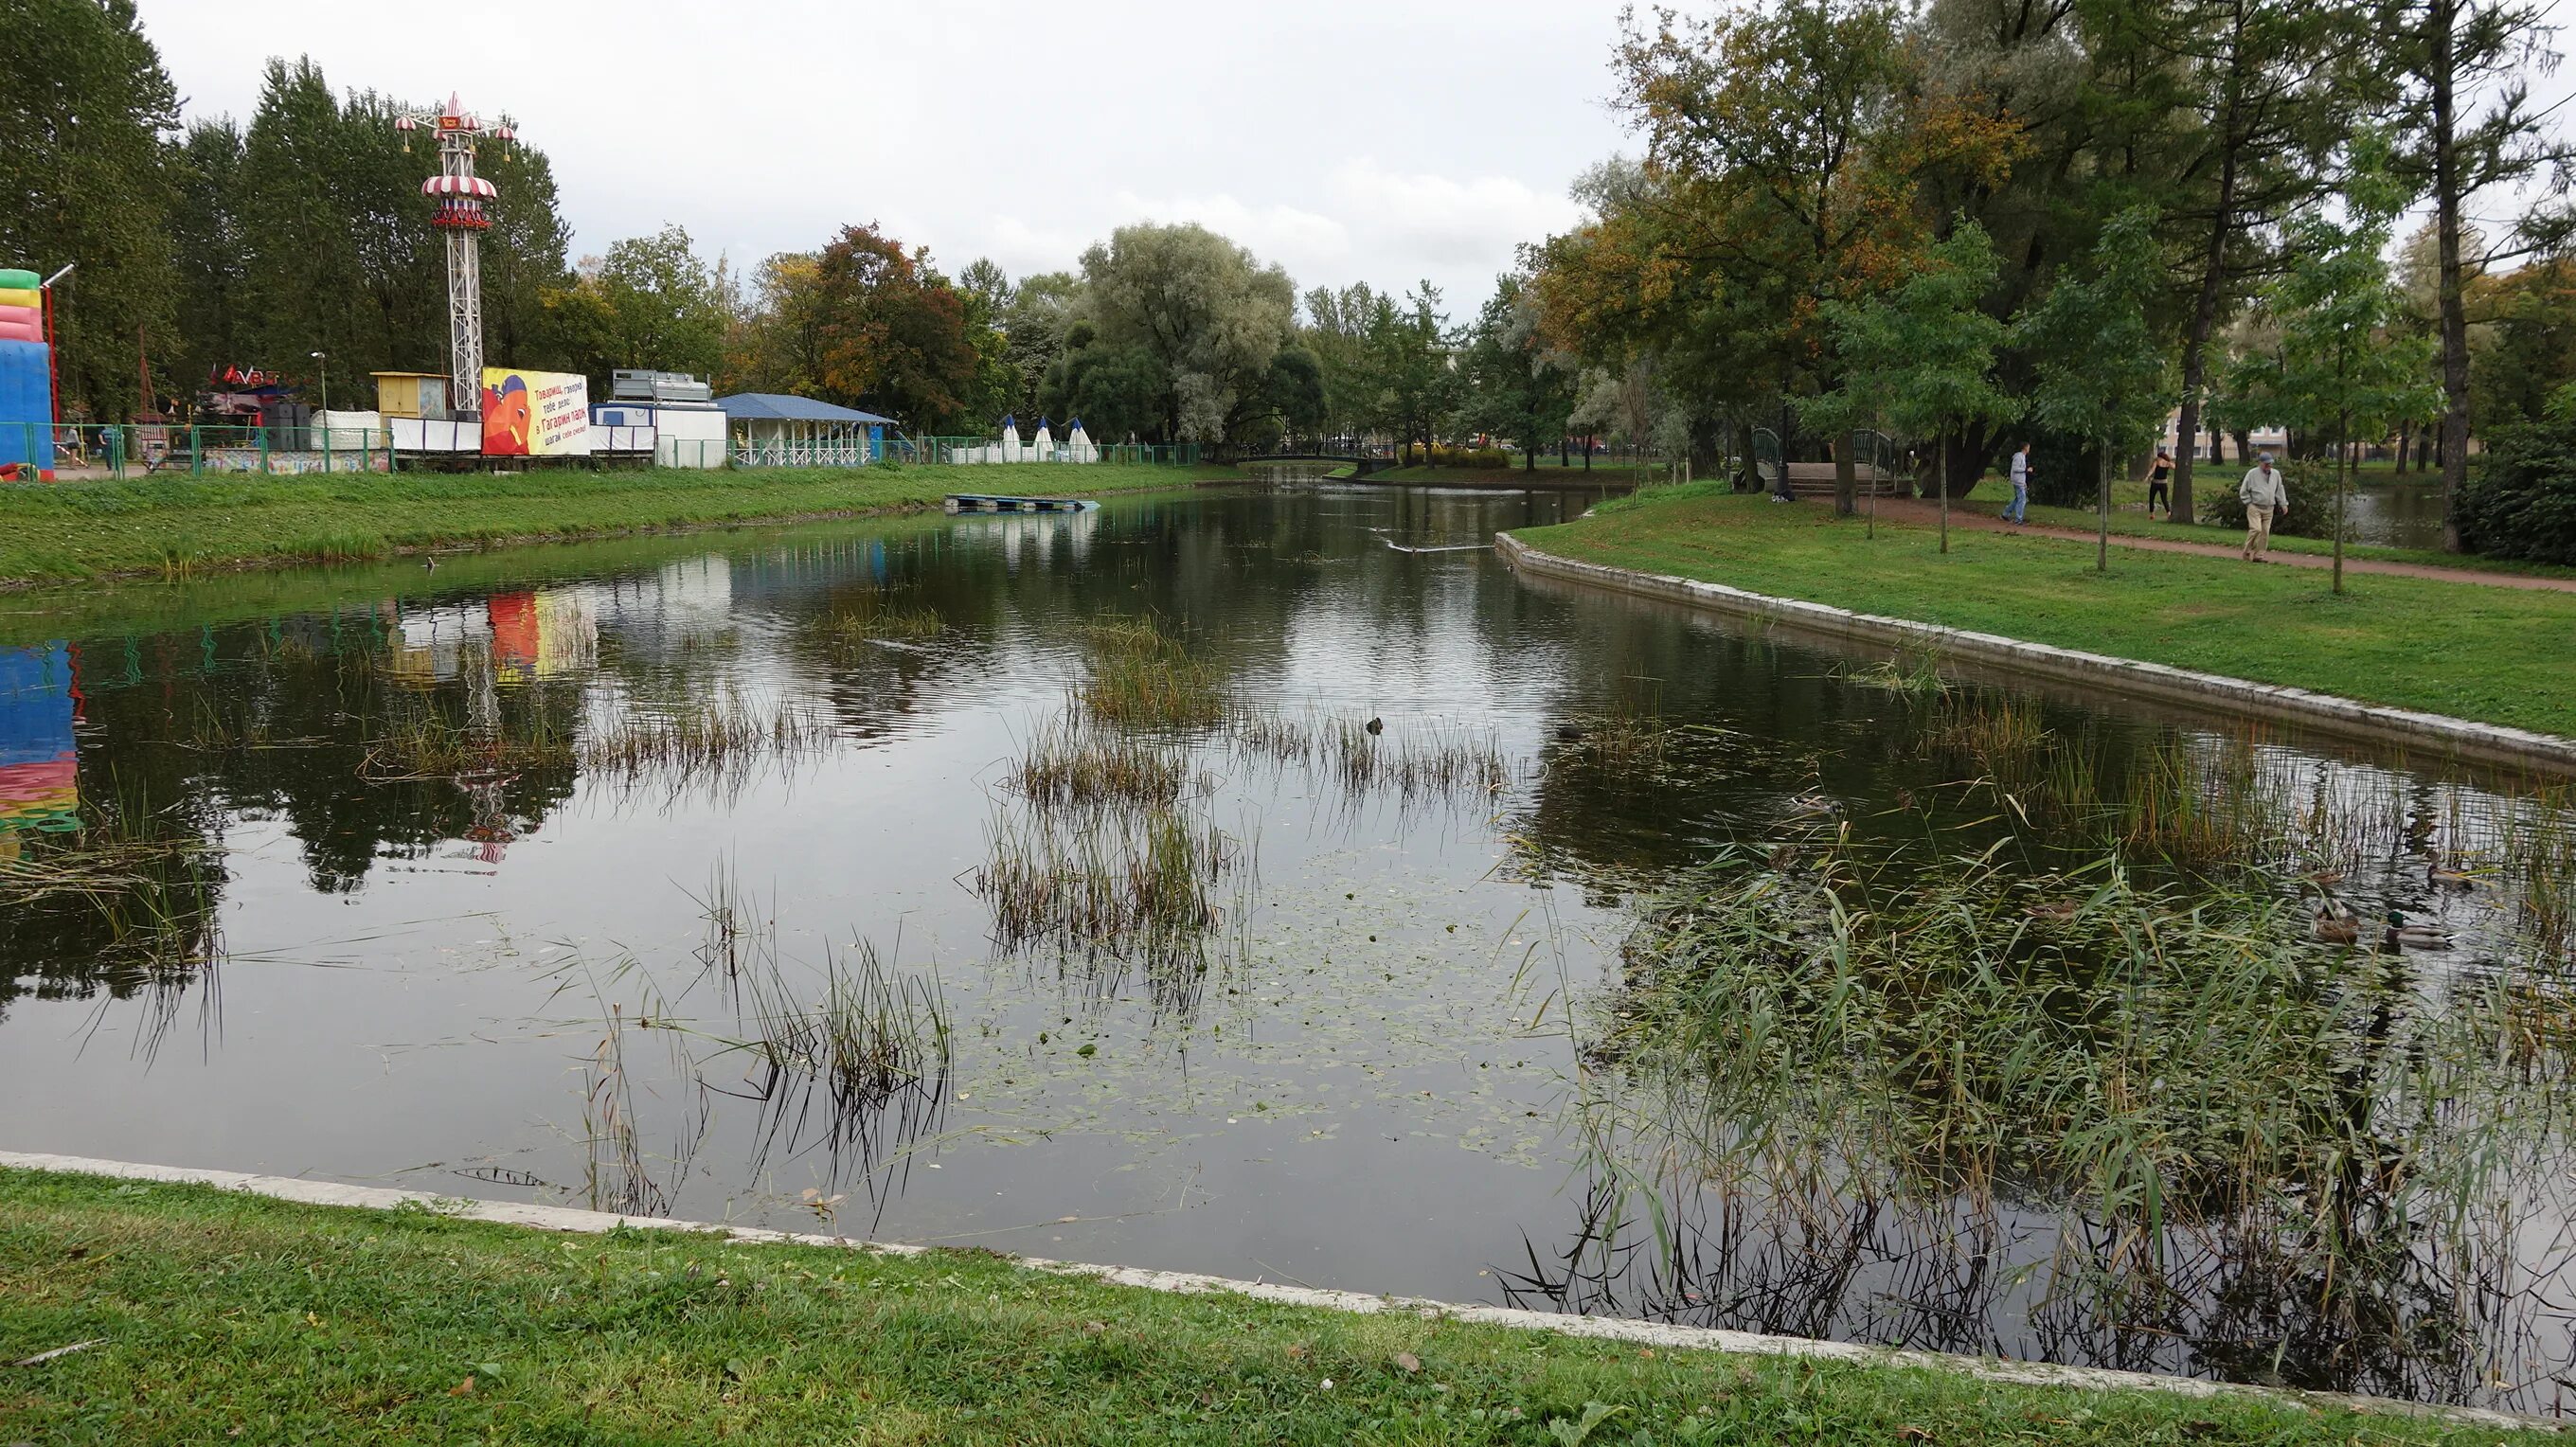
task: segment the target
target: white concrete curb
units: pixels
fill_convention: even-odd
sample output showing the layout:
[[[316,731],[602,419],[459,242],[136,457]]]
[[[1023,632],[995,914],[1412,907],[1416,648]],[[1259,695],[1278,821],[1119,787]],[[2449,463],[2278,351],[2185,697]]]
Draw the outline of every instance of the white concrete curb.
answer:
[[[1985,1381],[2096,1391],[2153,1391],[2200,1399],[2235,1393],[2310,1407],[2426,1418],[2467,1425],[2564,1431],[2572,1424],[2485,1409],[2435,1406],[2384,1398],[2239,1386],[2192,1378],[1960,1356],[1622,1319],[1563,1315],[1531,1310],[1357,1293],[1185,1273],[1013,1257],[1024,1268],[1172,1294],[1231,1293],[1264,1302],[1353,1313],[1409,1312],[1427,1319],[1459,1321],[1654,1346],[1950,1372]],[[596,1235],[621,1227],[704,1233],[743,1243],[787,1243],[909,1256],[931,1248],[701,1222],[623,1216],[577,1209],[437,1196],[422,1192],[216,1170],[172,1167],[48,1154],[0,1151],[0,1167],[212,1187],[316,1206],[370,1209],[429,1208],[454,1219]]]
[[[2576,739],[2357,701],[2342,697],[1896,618],[1867,614],[1668,575],[1653,574],[1583,562],[1540,551],[1506,533],[1496,534],[1496,550],[1515,569],[1746,617],[1769,619],[1823,635],[1993,664],[2054,680],[2172,702],[2315,726],[2377,743],[2426,748],[2476,762],[2576,773]]]

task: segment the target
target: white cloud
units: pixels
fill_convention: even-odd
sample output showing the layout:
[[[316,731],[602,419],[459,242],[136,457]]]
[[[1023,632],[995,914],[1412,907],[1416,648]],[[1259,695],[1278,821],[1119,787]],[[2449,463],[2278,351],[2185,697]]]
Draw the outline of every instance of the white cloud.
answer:
[[[1071,8],[1050,0],[732,0],[713,11],[690,0],[626,0],[612,23],[573,27],[550,47],[423,45],[417,7],[361,7],[344,0],[267,0],[255,27],[227,0],[138,0],[193,118],[228,111],[247,120],[268,55],[310,53],[335,85],[422,99],[458,92],[470,107],[515,115],[524,137],[551,156],[578,254],[671,221],[739,263],[823,245],[842,224],[874,222],[952,271],[987,253],[1015,274],[1075,266],[1082,248],[1135,219],[1199,220],[1286,267],[1302,287],[1360,281],[1401,288],[1427,276],[1470,312],[1521,244],[1562,225],[1564,183],[1623,139],[1601,103],[1621,0],[1236,0],[1102,0]],[[443,14],[456,33],[518,33],[526,0],[451,0]]]
[[[1544,192],[1517,178],[1495,174],[1464,181],[1437,174],[1397,172],[1364,155],[1337,168],[1331,182],[1344,210],[1364,238],[1363,249],[1373,255],[1419,260],[1427,270],[1446,272],[1480,265],[1495,273],[1510,267],[1519,244],[1541,240],[1572,225],[1580,210],[1562,189]]]

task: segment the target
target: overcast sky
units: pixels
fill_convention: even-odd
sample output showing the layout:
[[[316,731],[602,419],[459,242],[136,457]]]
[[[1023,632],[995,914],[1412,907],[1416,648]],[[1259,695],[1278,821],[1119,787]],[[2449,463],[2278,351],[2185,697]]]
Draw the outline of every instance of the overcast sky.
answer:
[[[457,92],[470,110],[515,115],[525,138],[551,156],[577,256],[672,222],[746,269],[773,252],[818,248],[841,224],[875,222],[951,271],[988,254],[1015,276],[1073,266],[1083,248],[1123,222],[1199,220],[1286,267],[1299,284],[1441,285],[1453,316],[1470,316],[1520,244],[1566,228],[1577,214],[1566,188],[1587,165],[1634,144],[1606,103],[1619,0],[1088,0],[1077,4],[982,0],[641,0],[576,6],[524,0],[261,0],[142,0],[142,14],[193,117],[228,112],[247,121],[266,58],[309,53],[335,85],[426,101]],[[2576,88],[2576,66],[2534,83],[2545,101]],[[2550,0],[2560,25],[2576,17],[2576,0]]]
[[[740,263],[821,244],[843,223],[876,221],[950,270],[988,254],[1014,275],[1073,266],[1085,245],[1136,219],[1201,221],[1286,267],[1301,288],[1359,280],[1399,289],[1426,277],[1448,290],[1453,315],[1471,313],[1520,244],[1565,228],[1576,214],[1566,189],[1579,170],[1622,147],[1623,129],[1605,106],[1618,0],[1300,0],[1088,0],[1078,3],[629,0],[615,6],[464,0],[376,5],[339,0],[141,0],[142,14],[192,117],[253,110],[261,65],[272,53],[310,53],[336,88],[371,88],[411,100],[459,94],[469,109],[515,115],[524,138],[551,156],[577,255],[671,222]]]

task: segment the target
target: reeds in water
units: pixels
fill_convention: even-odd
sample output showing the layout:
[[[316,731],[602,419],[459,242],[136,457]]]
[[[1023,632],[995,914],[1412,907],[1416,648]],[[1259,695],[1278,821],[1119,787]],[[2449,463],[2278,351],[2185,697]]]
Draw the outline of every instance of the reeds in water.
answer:
[[[2568,1130],[2576,1095],[2576,1019],[2554,974],[2461,983],[2427,999],[2395,956],[2317,944],[2292,879],[2253,872],[2183,890],[2140,885],[2116,857],[2037,878],[1989,857],[1856,861],[1827,847],[1811,869],[1777,871],[1752,852],[1730,855],[1650,913],[1623,950],[1623,975],[1587,1057],[1620,1084],[1595,1106],[1602,1160],[1667,1162],[1711,1200],[1762,1200],[1785,1221],[1832,1216],[1836,1202],[1869,1202],[1967,1236],[2055,1211],[2061,1243],[2039,1309],[2078,1300],[2121,1321],[2184,1324],[2222,1319],[2257,1274],[2287,1312],[2335,1323],[2330,1351],[2363,1354],[2394,1332],[2418,1367],[2502,1349],[2481,1324],[2539,1310],[2566,1265],[2520,1219],[2576,1168]]]
[[[571,767],[579,757],[579,747],[569,729],[544,710],[523,710],[491,726],[457,721],[423,701],[398,710],[369,743],[361,768],[362,776],[379,783],[480,779],[535,769]]]
[[[1491,797],[1510,785],[1511,771],[1492,733],[1435,721],[1400,723],[1373,733],[1365,723],[1345,718],[1328,719],[1320,731],[1317,750],[1333,778],[1354,797],[1383,791],[1403,800],[1445,796]]]
[[[1130,728],[1155,729],[1205,728],[1224,721],[1227,701],[1222,674],[1211,665],[1194,658],[1152,618],[1098,621],[1085,629],[1086,675],[1074,690],[1078,703],[1094,721]]]
[[[1210,822],[1181,809],[1157,808],[1065,818],[999,816],[988,833],[988,861],[975,873],[974,888],[993,911],[995,942],[1007,952],[1047,945],[1068,953],[1144,954],[1157,959],[1192,950],[1220,921],[1217,884],[1246,861],[1243,845]]]
[[[1080,714],[1068,713],[1041,724],[1020,756],[1010,764],[1005,784],[1034,807],[1100,808],[1105,807],[1168,808],[1194,787],[1203,791],[1210,781],[1196,778],[1186,749],[1130,734],[1088,726]]]
[[[766,762],[791,762],[830,746],[836,734],[830,721],[797,704],[757,705],[737,697],[691,701],[665,709],[626,712],[580,741],[577,757],[586,771],[622,782],[656,777],[676,783],[739,778]]]
[[[905,605],[897,600],[897,595],[878,592],[863,595],[861,601],[851,607],[822,615],[814,624],[829,641],[846,644],[879,639],[919,640],[941,636],[947,628],[946,620],[935,608],[925,605]]]

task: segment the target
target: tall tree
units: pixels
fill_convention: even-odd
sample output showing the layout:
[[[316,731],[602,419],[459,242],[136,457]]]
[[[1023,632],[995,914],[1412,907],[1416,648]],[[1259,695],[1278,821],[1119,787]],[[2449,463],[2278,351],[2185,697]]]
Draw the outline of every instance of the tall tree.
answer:
[[[1270,370],[1292,335],[1294,285],[1279,267],[1261,265],[1248,250],[1199,225],[1142,223],[1121,228],[1083,254],[1084,315],[1092,327],[1094,345],[1142,351],[1164,389],[1162,433],[1175,440],[1224,441],[1272,412],[1265,399]]]
[[[818,381],[823,398],[892,416],[916,432],[940,432],[966,422],[982,359],[967,331],[967,307],[957,290],[929,267],[926,249],[907,250],[873,225],[847,227],[818,257],[813,281],[818,320]]]
[[[175,353],[177,380],[186,385],[229,361],[244,358],[245,323],[240,308],[246,261],[235,201],[242,159],[243,135],[228,116],[192,124],[173,162],[174,198],[169,229],[177,275],[175,306],[180,345]]]
[[[700,257],[684,227],[668,226],[653,235],[618,240],[599,258],[586,260],[556,308],[580,369],[589,375],[595,394],[605,396],[613,370],[650,368],[710,377],[723,365],[727,318],[716,268]]]
[[[2287,211],[2318,196],[2331,183],[2326,157],[2371,102],[2381,82],[2365,59],[2376,52],[2369,0],[2191,0],[2145,10],[2151,44],[2173,55],[2186,77],[2181,108],[2189,114],[2166,187],[2166,225],[2188,257],[2182,272],[2191,295],[2180,344],[2180,449],[2172,480],[2172,517],[2193,521],[2196,449],[2214,330],[2244,294],[2248,278],[2279,269],[2283,253],[2270,243]]]
[[[2478,247],[2468,210],[2479,195],[2530,180],[2556,159],[2530,95],[2529,69],[2545,56],[2545,11],[2531,0],[2386,0],[2378,28],[2395,53],[2403,79],[2394,112],[2400,143],[2394,173],[2412,191],[2430,199],[2436,243],[2436,333],[2444,404],[2439,426],[2447,549],[2459,550],[2460,534],[2454,511],[2467,476],[2467,450],[2472,421],[2468,286],[2470,278],[2503,258],[2524,253],[2555,226],[2537,212],[2495,245]]]
[[[1454,366],[1455,340],[1443,309],[1441,291],[1426,280],[1406,297],[1400,309],[1391,298],[1380,296],[1369,326],[1366,358],[1375,398],[1373,422],[1400,441],[1409,462],[1413,442],[1423,443],[1426,463],[1437,444],[1440,424],[1457,409],[1459,381]]]
[[[55,295],[59,370],[65,407],[102,419],[122,418],[141,400],[143,356],[163,361],[177,353],[173,300],[177,282],[168,229],[173,198],[167,154],[178,127],[177,96],[155,48],[142,32],[133,0],[19,0],[0,24],[0,223],[0,265],[52,272],[69,263],[79,268]]]
[[[1539,451],[1563,438],[1577,397],[1578,371],[1572,358],[1550,346],[1538,329],[1537,306],[1522,277],[1505,274],[1482,309],[1460,358],[1465,404],[1461,419],[1473,430],[1509,438],[1523,449],[1525,468],[1534,469]]]
[[[2107,224],[2092,254],[2090,275],[2060,280],[2040,306],[2022,320],[2021,339],[2037,354],[2039,383],[2032,397],[2033,412],[2047,425],[2090,441],[2099,449],[2097,570],[2106,571],[2111,480],[2115,459],[2152,443],[2171,411],[2174,392],[2170,360],[2149,316],[2163,285],[2153,209],[2140,206],[2120,213]]]
[[[1859,305],[1839,306],[1832,315],[1837,347],[1849,368],[1844,390],[1856,397],[1873,398],[1889,420],[1906,435],[1936,442],[1970,423],[2011,420],[2021,408],[1997,386],[1992,374],[2008,332],[2003,323],[1982,312],[1979,301],[1995,282],[1999,265],[1988,234],[1974,221],[1962,221],[1898,287]],[[1948,552],[1949,478],[1947,449],[1934,446],[1940,512],[1940,552]]]
[[[2312,213],[2296,219],[2290,231],[2291,269],[2268,291],[2267,308],[2280,328],[2279,371],[2273,390],[2280,422],[2334,439],[2333,592],[2343,592],[2343,538],[2351,441],[2384,437],[2402,420],[2431,414],[2438,397],[2424,374],[2433,340],[2403,331],[2404,297],[2385,264],[2393,218],[2409,198],[2388,181],[2384,166],[2366,158],[2345,190],[2346,221]],[[2379,149],[2365,143],[2366,157]]]

